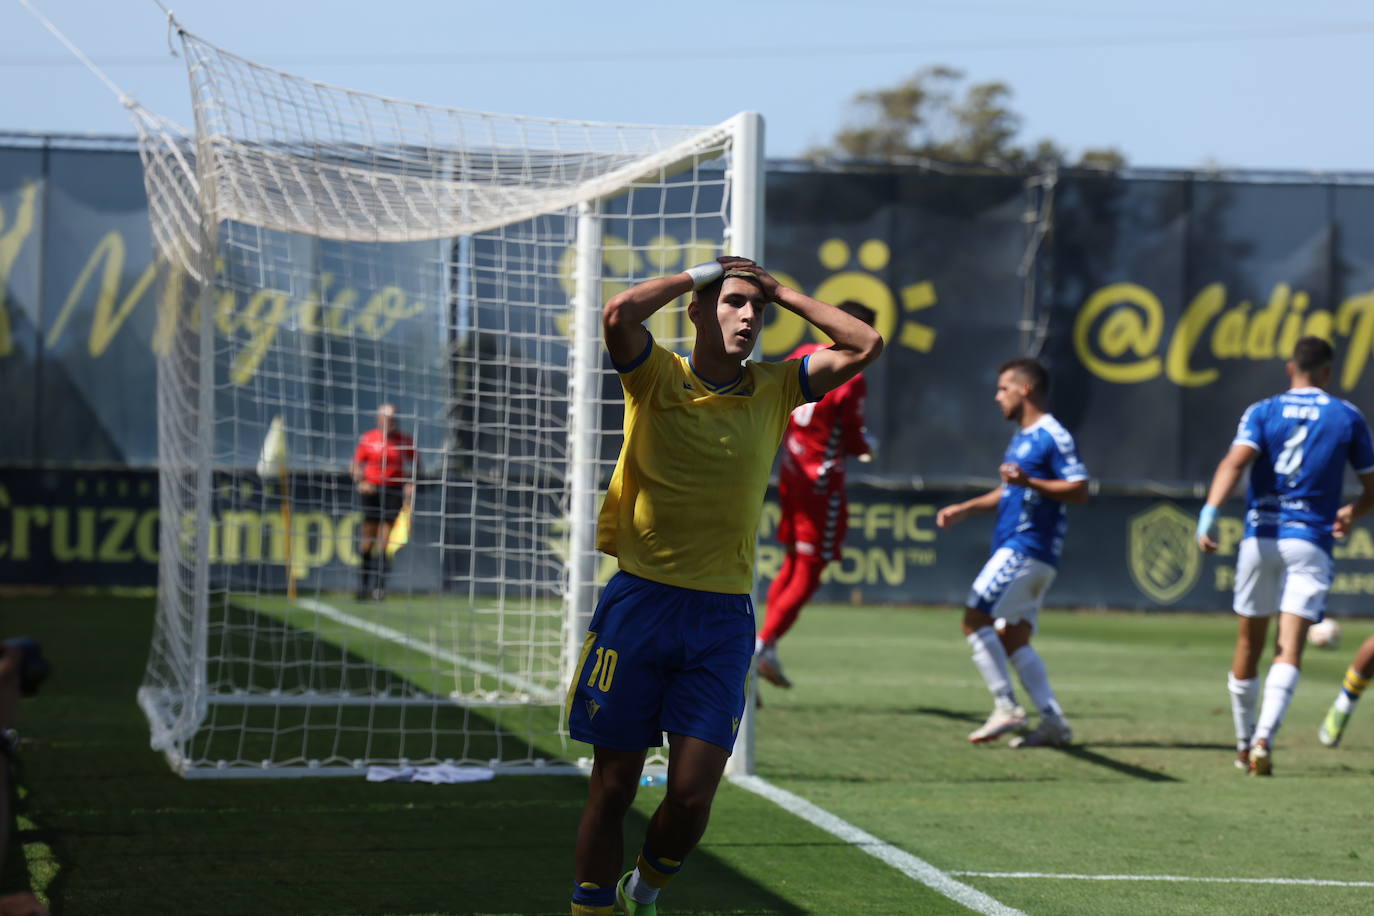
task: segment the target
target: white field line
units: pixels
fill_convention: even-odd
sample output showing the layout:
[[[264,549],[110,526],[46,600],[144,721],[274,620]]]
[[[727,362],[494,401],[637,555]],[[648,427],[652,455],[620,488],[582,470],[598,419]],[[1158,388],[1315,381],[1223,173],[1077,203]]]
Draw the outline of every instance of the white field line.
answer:
[[[1023,879],[1058,879],[1065,880],[1159,882],[1281,885],[1367,888],[1374,887],[1374,881],[1350,881],[1319,879],[1279,878],[1206,877],[1163,875],[1102,875],[1017,872],[950,871],[949,874],[968,877]]]
[[[510,686],[542,699],[555,699],[555,695],[526,678],[505,671],[496,666],[452,652],[388,627],[354,616],[323,602],[308,597],[296,602],[302,607],[334,621],[359,630],[445,663],[478,673],[488,675]]]
[[[1024,916],[1023,912],[1009,907],[968,885],[956,880],[918,857],[887,843],[798,796],[775,786],[756,776],[732,776],[733,784],[766,798],[791,813],[884,862],[911,878],[975,912],[989,916]]]

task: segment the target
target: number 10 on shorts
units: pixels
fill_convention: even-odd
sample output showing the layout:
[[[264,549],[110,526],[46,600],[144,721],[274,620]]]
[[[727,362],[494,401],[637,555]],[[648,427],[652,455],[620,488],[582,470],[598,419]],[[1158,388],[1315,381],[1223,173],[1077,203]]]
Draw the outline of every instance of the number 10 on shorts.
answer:
[[[587,687],[595,687],[603,692],[609,692],[614,678],[618,657],[616,650],[601,647],[597,647],[595,651],[596,655],[596,661],[587,683]]]

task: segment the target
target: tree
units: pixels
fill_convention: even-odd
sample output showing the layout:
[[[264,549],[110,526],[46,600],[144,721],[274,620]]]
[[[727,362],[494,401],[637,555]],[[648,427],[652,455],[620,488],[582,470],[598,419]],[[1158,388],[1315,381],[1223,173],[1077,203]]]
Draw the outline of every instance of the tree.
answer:
[[[940,65],[922,69],[896,87],[858,93],[851,102],[855,115],[852,125],[838,131],[831,146],[810,151],[807,157],[885,160],[919,157],[949,162],[981,164],[1014,169],[1067,164],[1067,152],[1046,138],[1024,148],[1016,143],[1023,117],[1011,108],[1012,89],[1003,82],[973,83],[961,92],[964,72]],[[1074,165],[1085,168],[1116,169],[1125,165],[1125,157],[1115,148],[1086,149]]]

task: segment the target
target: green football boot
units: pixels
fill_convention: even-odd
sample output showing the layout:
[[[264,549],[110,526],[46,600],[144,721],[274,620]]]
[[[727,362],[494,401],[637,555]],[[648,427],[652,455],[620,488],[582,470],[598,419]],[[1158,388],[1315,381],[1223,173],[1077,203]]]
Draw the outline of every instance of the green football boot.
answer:
[[[626,891],[626,886],[634,871],[632,871],[626,873],[617,884],[616,895],[618,905],[627,916],[659,916],[656,903],[643,904],[637,902],[630,897]]]
[[[1340,742],[1351,715],[1349,711],[1342,712],[1334,704],[1329,710],[1319,729],[1319,742],[1328,747],[1336,747]]]

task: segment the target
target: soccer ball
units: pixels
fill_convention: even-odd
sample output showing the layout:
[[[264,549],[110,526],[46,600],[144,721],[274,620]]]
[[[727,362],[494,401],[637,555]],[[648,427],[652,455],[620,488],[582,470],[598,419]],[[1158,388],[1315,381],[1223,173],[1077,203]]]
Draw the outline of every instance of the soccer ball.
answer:
[[[1309,645],[1320,648],[1335,649],[1340,645],[1341,629],[1336,620],[1328,618],[1319,623],[1313,625],[1308,629],[1307,640]]]

